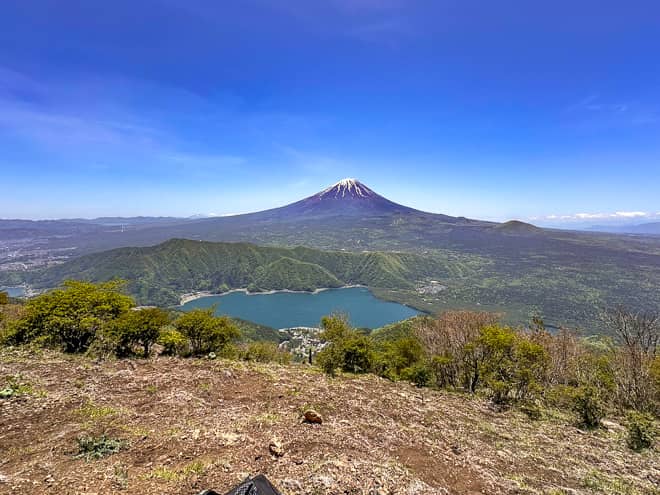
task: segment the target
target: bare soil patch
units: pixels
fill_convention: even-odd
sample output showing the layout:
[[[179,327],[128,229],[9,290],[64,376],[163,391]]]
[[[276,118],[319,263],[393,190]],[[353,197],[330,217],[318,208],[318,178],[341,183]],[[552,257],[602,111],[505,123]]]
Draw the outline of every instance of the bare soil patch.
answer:
[[[121,493],[195,494],[206,487],[224,491],[251,474],[264,473],[286,494],[429,494],[568,493],[657,494],[660,472],[658,451],[635,454],[625,446],[625,433],[618,427],[586,434],[571,425],[571,418],[560,416],[533,422],[517,410],[494,412],[486,401],[462,395],[416,388],[370,376],[331,379],[308,367],[246,364],[238,362],[164,358],[99,362],[60,354],[5,350],[0,352],[0,380],[18,375],[33,389],[29,393],[0,401],[0,493],[92,494]],[[102,436],[123,441],[122,450],[97,460],[77,458],[79,436]],[[323,415],[323,425],[302,423],[302,411],[310,406]],[[274,438],[283,446],[284,456],[276,457],[268,451]]]

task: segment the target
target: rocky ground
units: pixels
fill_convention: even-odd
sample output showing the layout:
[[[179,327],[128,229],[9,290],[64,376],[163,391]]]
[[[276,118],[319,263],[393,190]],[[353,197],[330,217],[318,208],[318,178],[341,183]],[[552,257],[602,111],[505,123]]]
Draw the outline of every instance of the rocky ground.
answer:
[[[636,455],[626,447],[624,430],[614,421],[607,422],[607,429],[586,433],[571,425],[572,418],[556,414],[534,422],[517,410],[494,412],[486,401],[462,395],[416,388],[370,376],[330,379],[307,367],[246,364],[237,362],[162,358],[101,362],[49,352],[36,354],[7,350],[0,352],[0,379],[21,383],[19,392],[0,401],[0,493],[99,494],[103,493],[194,494],[208,487],[223,493],[250,474],[263,473],[285,494],[427,494],[568,493],[657,494],[660,483],[660,457],[657,450]],[[119,450],[99,459],[80,457],[79,437],[107,437],[107,450]],[[323,424],[303,423],[301,415],[310,407],[322,414]]]

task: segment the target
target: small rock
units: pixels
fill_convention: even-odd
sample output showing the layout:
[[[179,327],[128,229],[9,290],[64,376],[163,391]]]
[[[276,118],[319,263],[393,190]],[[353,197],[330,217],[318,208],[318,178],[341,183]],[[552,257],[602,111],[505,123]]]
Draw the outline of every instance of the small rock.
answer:
[[[212,360],[216,359],[217,356],[216,355],[214,352],[210,352],[207,357],[208,357],[208,359]]]
[[[319,413],[312,409],[307,409],[304,413],[304,420],[309,423],[322,424],[323,420],[322,416]]]
[[[9,477],[7,475],[1,474],[0,475],[0,483],[5,483],[9,482]]]
[[[612,421],[608,420],[601,420],[601,425],[607,429],[607,430],[616,431],[621,431],[626,429],[622,426],[622,425]]]
[[[451,448],[452,452],[456,455],[460,455],[462,453],[462,449],[457,445],[455,444],[451,446]]]
[[[326,488],[331,488],[335,483],[335,481],[333,477],[329,476],[320,475],[315,477],[312,480],[314,484],[320,485]]]
[[[289,478],[282,481],[282,486],[296,493],[302,493],[303,489],[301,484],[298,480],[292,479]]]
[[[282,457],[284,454],[284,449],[281,443],[276,439],[272,439],[269,445],[269,450],[272,455],[276,457]]]

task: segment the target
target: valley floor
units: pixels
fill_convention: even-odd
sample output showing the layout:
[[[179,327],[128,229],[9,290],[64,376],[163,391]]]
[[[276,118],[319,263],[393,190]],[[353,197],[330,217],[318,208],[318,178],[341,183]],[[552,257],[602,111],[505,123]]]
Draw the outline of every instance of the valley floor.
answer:
[[[240,362],[165,358],[100,362],[48,352],[31,355],[24,351],[0,350],[0,379],[16,375],[25,385],[24,395],[0,400],[0,493],[47,493],[68,494],[133,493],[194,494],[208,487],[223,493],[249,474],[264,473],[286,494],[411,494],[584,493],[657,494],[660,472],[658,450],[636,455],[625,446],[625,431],[615,421],[607,422],[607,429],[586,433],[574,428],[569,417],[556,416],[533,422],[516,409],[497,413],[483,400],[391,382],[373,376],[329,378],[308,367],[249,364]],[[123,450],[98,460],[76,459],[79,436],[103,434],[125,441]],[[302,423],[301,412],[311,406],[325,417],[322,426]],[[275,438],[283,445],[284,456],[276,458],[269,453],[269,445]]]

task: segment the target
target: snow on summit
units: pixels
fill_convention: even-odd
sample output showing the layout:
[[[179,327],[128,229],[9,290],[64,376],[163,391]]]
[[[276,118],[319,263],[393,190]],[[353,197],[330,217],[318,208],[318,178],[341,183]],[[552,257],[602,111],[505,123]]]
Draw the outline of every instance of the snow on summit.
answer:
[[[377,194],[359,181],[353,178],[346,178],[341,180],[319,193],[321,199],[329,197],[336,198],[352,197],[353,198],[368,198],[377,196]]]

